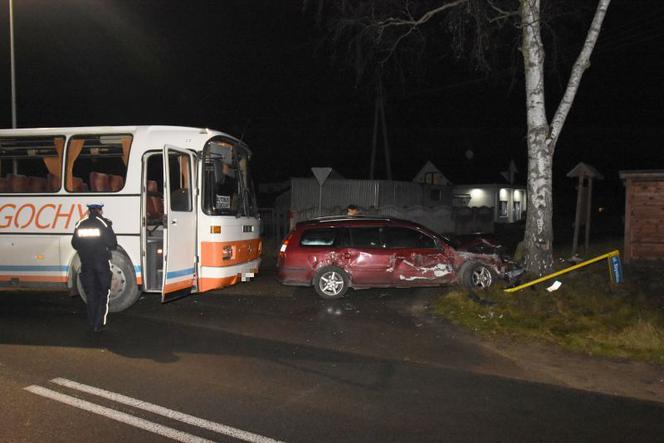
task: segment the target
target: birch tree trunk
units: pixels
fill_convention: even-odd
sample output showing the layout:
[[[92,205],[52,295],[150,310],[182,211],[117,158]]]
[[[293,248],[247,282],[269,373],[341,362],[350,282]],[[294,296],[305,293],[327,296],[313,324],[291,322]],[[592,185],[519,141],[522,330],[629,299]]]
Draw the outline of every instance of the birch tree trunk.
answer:
[[[589,65],[590,56],[598,37],[607,10],[611,0],[600,0],[582,49],[574,64],[564,95],[549,126],[545,106],[544,69],[544,48],[541,36],[540,17],[540,0],[521,0],[520,9],[522,32],[522,49],[524,62],[527,117],[528,181],[527,189],[528,198],[526,226],[524,238],[525,248],[525,268],[530,274],[541,275],[550,272],[553,266],[553,231],[552,216],[553,212],[552,177],[553,157],[557,140],[570,110],[584,71]]]
[[[525,266],[527,271],[540,275],[552,268],[553,261],[552,248],[553,239],[552,210],[552,170],[553,148],[547,142],[549,130],[545,107],[544,62],[545,55],[540,26],[540,0],[521,0],[522,45],[525,81],[527,117],[527,143],[528,155],[527,214],[525,234],[526,259]]]

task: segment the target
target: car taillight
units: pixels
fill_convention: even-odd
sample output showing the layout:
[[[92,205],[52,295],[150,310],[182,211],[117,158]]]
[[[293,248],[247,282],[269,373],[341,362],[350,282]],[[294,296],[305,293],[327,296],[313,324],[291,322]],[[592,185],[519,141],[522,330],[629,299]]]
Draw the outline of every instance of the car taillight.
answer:
[[[289,233],[286,239],[282,242],[279,252],[279,259],[283,259],[284,256],[287,249],[288,244],[293,234],[292,232],[290,233]]]

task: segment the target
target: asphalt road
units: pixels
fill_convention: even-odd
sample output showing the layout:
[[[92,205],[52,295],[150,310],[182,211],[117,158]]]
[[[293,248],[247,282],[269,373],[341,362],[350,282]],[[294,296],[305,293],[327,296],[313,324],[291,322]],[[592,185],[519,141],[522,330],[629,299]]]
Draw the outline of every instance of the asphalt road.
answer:
[[[110,328],[99,336],[86,332],[84,303],[63,293],[0,292],[0,441],[156,441],[175,440],[324,442],[341,441],[662,441],[664,434],[664,405],[525,381],[527,374],[510,362],[473,343],[453,327],[428,319],[424,307],[439,290],[375,290],[354,292],[351,298],[334,304],[317,299],[311,290],[279,287],[266,277],[231,291],[195,296],[162,306],[155,295],[145,295],[131,310],[109,317]]]

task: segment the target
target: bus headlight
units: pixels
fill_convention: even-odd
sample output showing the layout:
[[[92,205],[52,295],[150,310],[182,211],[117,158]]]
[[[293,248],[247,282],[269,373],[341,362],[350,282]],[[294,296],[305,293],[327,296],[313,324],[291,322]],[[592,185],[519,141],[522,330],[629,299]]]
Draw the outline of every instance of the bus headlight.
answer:
[[[230,246],[225,246],[223,247],[222,258],[224,260],[228,260],[232,258],[233,254],[233,247],[229,245]]]

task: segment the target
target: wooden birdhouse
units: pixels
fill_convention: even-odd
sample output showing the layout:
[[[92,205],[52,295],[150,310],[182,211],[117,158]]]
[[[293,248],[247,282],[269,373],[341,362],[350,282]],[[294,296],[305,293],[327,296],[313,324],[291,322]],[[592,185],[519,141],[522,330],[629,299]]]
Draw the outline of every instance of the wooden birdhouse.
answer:
[[[584,253],[588,252],[592,207],[592,187],[593,179],[598,180],[604,179],[602,174],[592,166],[580,161],[572,170],[567,173],[567,177],[574,178],[578,178],[578,186],[576,210],[572,251],[572,256],[576,255],[580,226],[585,225],[585,234]]]

